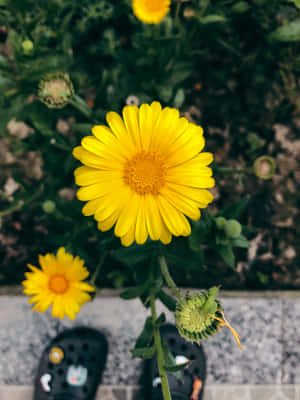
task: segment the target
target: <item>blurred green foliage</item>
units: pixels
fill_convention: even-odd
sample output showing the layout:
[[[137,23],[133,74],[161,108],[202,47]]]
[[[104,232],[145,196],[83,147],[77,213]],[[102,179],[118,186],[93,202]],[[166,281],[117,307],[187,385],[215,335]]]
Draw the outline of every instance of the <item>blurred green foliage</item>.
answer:
[[[72,156],[72,150],[96,123],[105,123],[105,113],[113,109],[119,113],[129,96],[135,96],[140,103],[158,100],[164,104],[185,109],[199,96],[204,122],[225,125],[227,120],[248,127],[248,136],[238,142],[237,151],[244,151],[248,160],[265,145],[267,137],[259,132],[266,115],[265,103],[266,95],[271,93],[276,98],[276,84],[281,88],[287,117],[291,108],[300,107],[292,77],[299,72],[300,13],[298,0],[253,0],[245,1],[223,0],[193,0],[185,2],[173,1],[171,13],[157,26],[142,24],[132,13],[130,0],[0,0],[0,33],[2,40],[0,59],[0,138],[9,143],[9,149],[16,158],[37,151],[42,161],[42,177],[32,178],[18,162],[12,166],[1,163],[0,185],[4,184],[8,171],[20,186],[11,200],[1,191],[0,206],[3,232],[19,234],[18,244],[27,248],[28,252],[18,258],[15,271],[8,263],[4,272],[11,280],[22,279],[25,261],[33,261],[39,252],[52,251],[61,245],[84,258],[89,268],[94,269],[102,252],[108,252],[104,268],[108,273],[108,283],[118,287],[130,284],[133,280],[142,286],[146,280],[144,262],[151,262],[154,243],[146,243],[143,252],[137,251],[138,245],[124,250],[112,234],[103,234],[97,230],[93,219],[82,217],[80,201],[62,195],[61,190],[74,188],[73,171],[77,165]],[[205,211],[203,218],[195,224],[191,237],[187,239],[176,239],[165,249],[166,257],[172,263],[197,272],[204,262],[204,244],[214,247],[229,266],[235,266],[234,247],[248,248],[245,237],[228,238],[223,230],[216,226],[215,217]],[[59,110],[49,109],[36,98],[38,83],[46,73],[61,72],[69,75],[76,92],[76,103]],[[35,131],[26,138],[16,138],[7,131],[7,124],[13,119],[24,122]],[[244,204],[243,200],[231,209],[217,214],[229,219],[238,218]],[[17,211],[22,228],[5,224],[5,220],[12,222],[8,210]],[[275,102],[271,110],[280,118],[284,109]],[[212,153],[217,149],[209,148]]]

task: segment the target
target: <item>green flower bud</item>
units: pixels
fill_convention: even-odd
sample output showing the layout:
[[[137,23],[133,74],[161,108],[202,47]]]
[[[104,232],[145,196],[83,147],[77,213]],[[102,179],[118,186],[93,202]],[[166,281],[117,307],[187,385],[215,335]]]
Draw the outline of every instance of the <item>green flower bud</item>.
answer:
[[[255,175],[263,179],[269,179],[274,175],[276,168],[276,164],[275,160],[271,157],[267,156],[260,156],[254,163],[253,168]]]
[[[59,72],[55,73],[48,74],[40,81],[38,91],[38,95],[41,101],[45,104],[50,108],[62,108],[67,105],[74,95],[74,87],[67,74]]]
[[[43,211],[48,214],[52,214],[55,211],[56,207],[55,203],[54,202],[50,200],[47,200],[43,202],[42,207]]]
[[[32,41],[30,40],[26,40],[24,41],[23,41],[22,45],[23,51],[25,55],[29,55],[33,50],[34,49],[34,45]]]
[[[239,335],[233,329],[225,319],[221,303],[216,298],[218,291],[218,287],[213,287],[206,291],[186,295],[184,298],[177,303],[175,314],[175,323],[180,334],[184,338],[189,341],[198,343],[217,333],[222,326],[227,326],[232,332],[240,347]]]
[[[221,230],[222,229],[223,229],[226,223],[226,219],[223,217],[217,217],[215,220],[217,228]]]
[[[231,219],[227,221],[224,227],[225,232],[227,236],[228,237],[234,239],[238,238],[240,235],[242,231],[242,227],[240,223],[237,220]]]

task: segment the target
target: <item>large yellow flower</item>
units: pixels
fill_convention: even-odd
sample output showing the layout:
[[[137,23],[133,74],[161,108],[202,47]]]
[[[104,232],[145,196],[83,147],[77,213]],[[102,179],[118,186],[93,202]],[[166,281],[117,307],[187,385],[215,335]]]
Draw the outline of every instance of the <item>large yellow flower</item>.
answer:
[[[180,118],[178,110],[170,108],[162,108],[158,102],[154,102],[150,105],[144,104],[139,108],[135,106],[125,106],[123,110],[123,120],[116,112],[110,112],[106,115],[109,128],[105,126],[94,126],[92,130],[93,136],[88,136],[82,139],[81,146],[74,148],[73,155],[86,165],[75,169],[75,178],[77,185],[84,186],[77,191],[77,198],[82,201],[88,201],[82,211],[85,216],[94,215],[100,230],[107,231],[115,225],[115,235],[120,237],[123,245],[128,246],[135,241],[142,245],[149,237],[154,240],[159,240],[166,244],[171,241],[171,235],[180,236],[188,236],[191,231],[190,225],[185,215],[194,220],[198,220],[200,216],[199,208],[205,208],[213,199],[212,194],[205,189],[215,186],[211,168],[207,167],[213,160],[212,153],[201,153],[205,143],[202,128],[191,123],[185,118]]]
[[[90,295],[86,292],[93,292],[95,289],[90,285],[82,281],[89,276],[89,272],[84,266],[84,261],[78,257],[74,257],[66,252],[62,246],[58,251],[56,257],[52,254],[40,255],[39,257],[40,269],[28,264],[31,272],[24,273],[27,279],[21,283],[25,286],[24,293],[28,295],[34,295],[29,300],[30,304],[36,303],[32,310],[44,312],[52,305],[52,316],[63,319],[65,315],[74,320],[75,314],[79,312],[81,306],[91,299]]]
[[[159,23],[167,14],[169,12],[171,0],[132,0],[132,5],[133,11],[137,18],[146,23],[155,24]]]

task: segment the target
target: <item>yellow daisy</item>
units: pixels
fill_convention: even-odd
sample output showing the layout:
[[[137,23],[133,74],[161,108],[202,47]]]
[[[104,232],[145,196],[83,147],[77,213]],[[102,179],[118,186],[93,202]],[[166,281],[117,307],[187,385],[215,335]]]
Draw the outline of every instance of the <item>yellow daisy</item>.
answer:
[[[74,170],[76,183],[81,186],[77,193],[78,200],[87,201],[82,211],[85,216],[93,215],[98,222],[98,228],[102,231],[107,231],[115,225],[115,235],[120,237],[123,245],[128,247],[135,241],[142,245],[150,235],[151,240],[159,240],[165,244],[171,243],[171,235],[180,236],[188,236],[192,230],[186,216],[195,221],[200,218],[200,208],[205,208],[213,199],[212,193],[205,189],[215,186],[211,168],[207,166],[214,159],[211,153],[201,152],[205,144],[202,128],[191,123],[185,118],[180,117],[178,110],[169,107],[162,109],[158,102],[153,102],[150,106],[146,104],[139,106],[125,106],[123,110],[123,120],[116,112],[109,112],[106,117],[109,126],[94,126],[92,130],[93,136],[88,136],[82,139],[81,146],[75,148],[72,154],[85,165]]]
[[[63,319],[66,314],[71,320],[75,320],[75,314],[79,312],[81,306],[92,298],[87,292],[93,292],[95,289],[90,285],[82,281],[88,277],[89,273],[84,265],[84,261],[78,257],[74,257],[70,254],[65,252],[65,248],[61,247],[58,251],[56,256],[53,254],[39,255],[40,269],[28,264],[31,272],[25,273],[26,279],[22,283],[25,288],[23,293],[34,296],[29,299],[30,304],[36,303],[32,310],[36,310],[40,312],[45,312],[52,304],[52,316]]]
[[[143,22],[151,24],[157,24],[169,13],[171,0],[132,0],[132,6],[135,16]]]

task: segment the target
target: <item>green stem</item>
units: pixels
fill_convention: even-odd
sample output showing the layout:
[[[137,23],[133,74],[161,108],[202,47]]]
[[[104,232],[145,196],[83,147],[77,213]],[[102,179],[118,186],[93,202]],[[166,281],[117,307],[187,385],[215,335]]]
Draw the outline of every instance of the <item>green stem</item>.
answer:
[[[91,286],[92,285],[95,285],[95,282],[100,271],[104,263],[105,257],[106,257],[106,253],[104,252],[101,257],[97,266],[94,272],[90,281]]]
[[[14,212],[15,211],[19,210],[23,207],[24,203],[24,200],[21,200],[14,204],[12,206],[5,210],[0,212],[0,217],[4,217],[2,216],[8,215]]]
[[[175,26],[177,26],[180,31],[180,26],[179,15],[181,7],[181,0],[177,0],[177,4],[175,14]]]
[[[26,200],[20,200],[16,203],[12,205],[12,206],[5,210],[0,212],[0,217],[4,217],[2,216],[8,215],[16,211],[18,211],[28,204],[29,204],[38,197],[41,193],[43,189],[43,185],[41,185],[38,189],[31,197]]]
[[[169,390],[169,386],[167,378],[167,375],[164,366],[164,358],[161,339],[159,328],[156,325],[156,320],[157,318],[155,304],[155,300],[154,296],[151,296],[150,301],[151,310],[152,316],[153,331],[155,347],[156,347],[157,360],[159,373],[161,380],[162,391],[164,400],[172,400],[171,395]]]
[[[84,100],[79,97],[80,96],[75,95],[69,102],[71,104],[86,117],[89,118],[91,117],[92,110],[91,109]]]
[[[182,297],[180,291],[176,285],[169,272],[169,271],[165,256],[160,256],[159,258],[159,262],[161,270],[166,282],[174,295],[174,296],[180,300]]]
[[[217,167],[215,170],[216,173],[227,174],[236,174],[247,173],[251,170],[249,168],[233,169],[235,168],[225,167]]]

